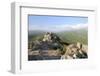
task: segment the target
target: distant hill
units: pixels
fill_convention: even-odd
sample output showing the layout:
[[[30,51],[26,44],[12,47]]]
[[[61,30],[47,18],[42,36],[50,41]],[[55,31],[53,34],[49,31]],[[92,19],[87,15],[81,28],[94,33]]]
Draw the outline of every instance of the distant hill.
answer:
[[[67,31],[59,32],[56,34],[65,42],[72,43],[79,42],[84,44],[88,44],[88,30],[86,29],[80,29],[78,30]]]
[[[46,33],[46,31],[36,30],[30,30],[32,31],[28,31],[28,34],[29,36],[34,35],[32,36],[36,35]]]
[[[84,44],[88,44],[88,29],[84,28],[85,29],[80,29],[67,31],[55,32],[55,34],[59,36],[61,39],[62,40],[65,42],[70,43],[74,43],[79,42]],[[29,31],[28,33],[28,37],[29,41],[32,41],[33,39],[33,41],[37,39],[40,40],[42,39],[44,35],[47,31],[44,31],[37,30],[33,31]]]
[[[33,41],[37,39],[37,40],[41,40],[43,37],[43,36],[46,32],[45,31],[35,30],[33,31],[28,31],[28,40],[30,41],[34,40]]]

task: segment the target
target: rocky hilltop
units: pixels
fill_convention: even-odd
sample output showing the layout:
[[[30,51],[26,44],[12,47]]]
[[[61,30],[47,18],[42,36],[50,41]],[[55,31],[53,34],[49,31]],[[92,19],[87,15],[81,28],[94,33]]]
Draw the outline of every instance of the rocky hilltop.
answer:
[[[38,39],[34,41],[29,42],[28,45],[28,59],[31,60],[49,60],[54,59],[52,60],[57,59],[71,59],[69,58],[74,59],[81,58],[85,58],[89,57],[87,55],[87,45],[84,45],[78,42],[73,44],[71,43],[72,44],[64,42],[63,42],[60,37],[55,34],[55,33],[48,32],[46,33],[45,33],[42,39],[43,40],[38,40]]]

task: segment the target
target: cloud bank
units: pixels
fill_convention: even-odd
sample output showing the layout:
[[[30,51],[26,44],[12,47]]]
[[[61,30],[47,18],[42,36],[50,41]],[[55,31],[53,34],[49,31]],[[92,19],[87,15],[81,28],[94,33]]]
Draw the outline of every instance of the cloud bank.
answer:
[[[76,30],[87,28],[88,28],[88,24],[77,24],[75,25],[59,25],[49,26],[45,26],[47,27],[41,26],[41,27],[37,25],[33,25],[29,26],[29,31],[36,30],[46,31],[55,32],[65,31]]]

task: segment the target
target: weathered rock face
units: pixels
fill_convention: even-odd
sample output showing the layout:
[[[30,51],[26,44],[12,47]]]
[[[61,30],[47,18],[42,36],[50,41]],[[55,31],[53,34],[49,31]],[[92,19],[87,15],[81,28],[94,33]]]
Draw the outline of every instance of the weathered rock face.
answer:
[[[41,41],[36,40],[36,41],[30,43],[30,49],[31,47],[32,51],[37,50],[49,50],[54,49],[52,50],[62,49],[62,44],[60,42],[60,38],[55,35],[56,34],[50,33],[46,33],[44,36],[43,40]]]
[[[64,45],[60,44],[60,39],[61,38],[57,37],[58,36],[52,33],[46,33],[41,41],[37,40],[30,43],[30,49],[32,49],[28,52],[29,58],[30,61],[33,57],[33,61],[34,59],[37,60],[44,60],[51,59],[49,60],[54,59],[60,59],[61,55],[60,52],[63,48],[63,46]]]
[[[33,57],[33,60],[39,60],[54,59],[76,59],[81,58],[79,59],[83,58],[87,58],[88,57],[87,53],[88,47],[87,49],[87,45],[84,45],[78,42],[75,44],[76,43],[72,44],[69,44],[62,41],[56,34],[52,33],[46,33],[43,37],[43,39],[41,41],[37,40],[33,41],[29,43],[29,52],[28,50],[29,59],[30,61]]]
[[[79,43],[75,44],[71,44],[67,46],[66,47],[65,53],[61,56],[61,59],[71,59],[69,58],[74,59],[78,59],[79,57],[79,59],[83,58],[87,58],[88,57],[87,53],[87,49],[89,49],[85,46],[87,45],[83,45]]]
[[[43,41],[46,42],[44,41],[51,42],[59,42],[61,40],[56,34],[47,32],[44,36]]]

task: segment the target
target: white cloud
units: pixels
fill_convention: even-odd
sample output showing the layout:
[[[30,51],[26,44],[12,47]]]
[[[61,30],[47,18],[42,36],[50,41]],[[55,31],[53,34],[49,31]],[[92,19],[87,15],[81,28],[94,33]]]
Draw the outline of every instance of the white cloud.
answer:
[[[75,25],[58,25],[50,26],[50,25],[46,27],[41,26],[41,27],[34,25],[30,26],[29,29],[30,30],[39,30],[50,31],[54,32],[63,31],[76,30],[84,28],[87,28],[88,26],[88,24],[79,24]]]
[[[88,24],[78,24],[74,26],[71,27],[74,29],[80,29],[88,27]]]

